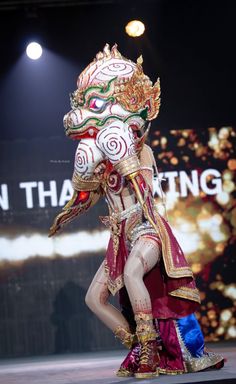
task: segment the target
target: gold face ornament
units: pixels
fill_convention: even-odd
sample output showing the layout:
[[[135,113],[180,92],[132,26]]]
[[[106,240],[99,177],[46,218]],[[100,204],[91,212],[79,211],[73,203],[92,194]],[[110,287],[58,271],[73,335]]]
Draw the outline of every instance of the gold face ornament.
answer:
[[[115,120],[120,120],[129,125],[135,131],[141,131],[146,121],[150,121],[158,116],[160,105],[160,79],[153,85],[149,77],[144,74],[142,66],[142,57],[138,57],[137,64],[122,56],[115,44],[111,49],[107,43],[102,52],[99,52],[94,59],[84,70],[78,77],[76,91],[72,93],[70,97],[72,109],[64,116],[64,123],[66,135],[74,139],[89,138],[95,138],[98,132]]]

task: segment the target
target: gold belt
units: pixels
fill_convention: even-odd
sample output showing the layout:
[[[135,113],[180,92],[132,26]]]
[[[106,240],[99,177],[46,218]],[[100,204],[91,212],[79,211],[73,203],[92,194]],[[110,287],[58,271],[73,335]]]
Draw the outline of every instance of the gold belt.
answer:
[[[117,255],[119,247],[119,238],[121,234],[121,222],[127,218],[133,213],[138,211],[142,209],[139,203],[137,203],[123,211],[119,212],[112,212],[110,216],[100,216],[100,219],[103,224],[110,229],[112,238],[113,240],[113,247],[115,256]]]

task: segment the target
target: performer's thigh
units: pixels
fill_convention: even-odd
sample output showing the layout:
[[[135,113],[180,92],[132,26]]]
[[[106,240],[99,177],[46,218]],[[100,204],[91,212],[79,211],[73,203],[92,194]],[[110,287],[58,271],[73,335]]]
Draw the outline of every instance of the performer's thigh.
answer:
[[[155,240],[149,237],[141,236],[137,241],[132,249],[125,266],[125,274],[131,274],[138,277],[143,276],[147,273],[156,265],[160,258],[161,251],[159,243]]]
[[[95,275],[90,285],[85,298],[86,304],[90,307],[95,303],[105,304],[107,301],[110,295],[109,291],[107,287],[107,277],[105,273],[105,261],[103,261]]]

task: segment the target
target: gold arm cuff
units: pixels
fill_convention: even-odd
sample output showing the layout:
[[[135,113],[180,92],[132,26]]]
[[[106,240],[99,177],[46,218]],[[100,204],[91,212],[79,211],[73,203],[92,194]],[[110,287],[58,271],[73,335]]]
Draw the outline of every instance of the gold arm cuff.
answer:
[[[98,189],[100,185],[100,181],[95,178],[95,177],[92,179],[82,179],[79,175],[74,173],[72,179],[72,185],[75,190],[80,191],[94,191]]]
[[[127,176],[131,174],[136,173],[140,170],[140,163],[138,158],[137,155],[133,155],[128,158],[124,159],[125,160],[120,161],[114,165],[115,170],[121,175],[123,176]]]

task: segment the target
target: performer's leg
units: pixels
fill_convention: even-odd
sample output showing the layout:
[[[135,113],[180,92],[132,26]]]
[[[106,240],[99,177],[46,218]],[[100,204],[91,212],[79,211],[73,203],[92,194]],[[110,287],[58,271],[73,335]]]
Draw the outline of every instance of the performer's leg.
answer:
[[[158,375],[157,369],[159,361],[157,340],[156,342],[157,335],[153,324],[152,307],[149,293],[144,283],[143,279],[144,275],[152,269],[160,259],[160,248],[158,242],[153,239],[141,237],[136,243],[131,252],[125,266],[124,273],[124,280],[135,316],[136,324],[137,324],[136,331],[137,336],[142,346],[139,367],[134,376],[138,378],[148,378]]]
[[[140,354],[140,346],[137,342],[137,337],[130,332],[129,325],[125,318],[118,309],[111,305],[108,301],[110,294],[107,285],[107,277],[104,270],[104,261],[95,275],[86,295],[85,301],[88,306],[106,326],[112,330],[117,338],[119,338],[124,345],[129,348],[132,348],[128,355],[122,363],[117,373],[118,376],[124,377],[133,376],[138,367]]]
[[[108,300],[110,295],[109,291],[107,287],[107,277],[105,273],[104,266],[104,262],[103,262],[95,275],[91,284],[87,292],[85,299],[86,304],[105,325],[114,332],[116,336],[121,340],[123,344],[130,348],[132,344],[133,340],[133,336],[130,331],[128,322],[119,310],[109,303]]]
[[[149,314],[152,313],[152,308],[151,303],[150,296],[146,287],[143,280],[144,275],[150,271],[156,264],[159,260],[161,251],[158,242],[153,239],[146,237],[141,237],[136,243],[133,248],[129,256],[125,266],[124,273],[124,280],[127,291],[130,299],[134,314],[140,313],[145,313]]]

